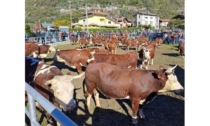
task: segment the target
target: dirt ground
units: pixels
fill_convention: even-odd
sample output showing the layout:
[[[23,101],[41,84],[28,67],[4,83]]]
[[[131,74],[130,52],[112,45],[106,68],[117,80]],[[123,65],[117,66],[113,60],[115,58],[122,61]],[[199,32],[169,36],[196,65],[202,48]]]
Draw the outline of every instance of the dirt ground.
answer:
[[[96,108],[93,99],[91,99],[91,109],[90,114],[87,114],[87,110],[85,106],[85,99],[83,91],[83,86],[84,75],[81,79],[77,79],[73,81],[75,88],[79,88],[75,92],[75,97],[77,104],[77,108],[73,112],[68,115],[72,120],[80,126],[128,126],[132,125],[131,122],[131,112],[132,114],[130,102],[129,100],[118,100],[107,98],[101,95],[100,96],[101,108]],[[180,95],[177,95],[172,92],[168,92],[166,93],[162,93],[157,96],[153,102],[149,103],[145,106],[143,110],[146,117],[146,119],[139,119],[137,125],[140,126],[184,126],[184,93]],[[154,61],[154,65],[150,66],[149,65],[149,69],[159,69],[160,64],[161,65],[167,68],[168,67],[176,64],[179,66],[174,70],[177,76],[180,83],[184,86],[184,70],[185,72],[184,63],[184,58],[179,57],[177,47],[173,45],[168,45],[164,44],[157,48],[156,50]],[[55,54],[51,54],[44,60],[49,64],[56,65],[65,74],[69,72],[74,75],[78,74],[66,65],[59,63],[53,63],[52,58]],[[71,49],[79,46],[77,45],[64,44],[56,46],[61,50],[66,49]],[[117,53],[124,53],[128,51],[126,51],[118,47]],[[43,122],[42,125],[46,125]],[[102,48],[104,47],[99,47]]]

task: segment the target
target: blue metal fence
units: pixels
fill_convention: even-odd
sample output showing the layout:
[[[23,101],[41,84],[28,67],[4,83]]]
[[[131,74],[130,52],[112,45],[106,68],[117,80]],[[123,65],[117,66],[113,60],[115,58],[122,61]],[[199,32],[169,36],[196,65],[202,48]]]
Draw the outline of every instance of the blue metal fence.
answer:
[[[63,113],[51,103],[41,95],[27,83],[25,83],[25,89],[27,92],[29,104],[29,111],[26,107],[25,112],[27,116],[28,116],[31,121],[31,126],[40,126],[36,118],[36,113],[35,100],[48,112],[51,116],[63,126],[78,126],[77,124],[70,119]]]

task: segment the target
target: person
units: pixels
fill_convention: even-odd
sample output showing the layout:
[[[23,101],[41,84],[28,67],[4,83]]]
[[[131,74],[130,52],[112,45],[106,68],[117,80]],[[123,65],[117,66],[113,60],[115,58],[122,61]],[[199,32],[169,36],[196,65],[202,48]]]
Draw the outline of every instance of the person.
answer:
[[[29,36],[28,33],[25,33],[25,41],[28,41],[29,40]]]
[[[41,34],[39,30],[36,31],[37,43],[39,43],[41,35]]]
[[[59,39],[62,43],[63,39],[62,41],[62,36],[63,32],[61,30],[59,33]]]
[[[62,35],[62,40],[65,41],[65,38],[67,33],[64,31]]]
[[[45,39],[46,33],[43,31],[42,30],[41,36],[42,44],[45,45],[46,43],[45,44]]]
[[[55,31],[54,35],[56,39],[56,42],[59,42],[59,35],[58,31]]]

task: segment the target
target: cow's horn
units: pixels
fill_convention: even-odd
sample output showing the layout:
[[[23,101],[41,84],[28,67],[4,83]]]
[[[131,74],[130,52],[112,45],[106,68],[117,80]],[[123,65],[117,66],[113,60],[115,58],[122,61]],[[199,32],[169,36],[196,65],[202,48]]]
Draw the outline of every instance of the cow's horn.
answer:
[[[173,72],[173,71],[177,66],[178,65],[173,66],[175,67],[169,68],[164,72],[168,74],[174,73]]]

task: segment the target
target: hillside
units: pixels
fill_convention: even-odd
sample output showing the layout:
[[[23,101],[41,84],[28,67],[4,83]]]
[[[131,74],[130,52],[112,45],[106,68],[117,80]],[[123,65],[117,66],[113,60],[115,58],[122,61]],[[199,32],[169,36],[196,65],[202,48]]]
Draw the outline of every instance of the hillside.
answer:
[[[85,3],[86,1],[88,7],[100,7],[105,12],[109,14],[110,15],[119,16],[123,16],[127,17],[132,20],[133,19],[132,15],[136,13],[137,11],[141,11],[153,13],[157,14],[162,18],[170,18],[177,14],[185,12],[184,11],[184,0],[71,0],[71,3],[72,17],[77,17],[81,15],[83,13],[85,13]],[[25,17],[26,23],[33,23],[39,19],[43,22],[51,22],[56,19],[69,19],[70,11],[70,4],[69,0],[26,0],[25,3]]]

